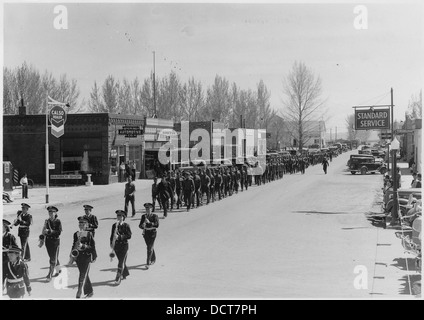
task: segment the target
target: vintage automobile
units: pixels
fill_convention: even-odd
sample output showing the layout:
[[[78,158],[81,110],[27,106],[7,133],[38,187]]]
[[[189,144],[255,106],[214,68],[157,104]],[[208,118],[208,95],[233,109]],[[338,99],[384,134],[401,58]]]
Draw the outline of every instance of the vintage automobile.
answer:
[[[420,200],[422,191],[421,188],[401,188],[397,190],[398,196],[399,209],[402,215],[402,216],[406,214],[408,210],[407,204],[410,196],[412,194],[414,198]],[[393,206],[393,192],[392,187],[385,192],[383,200],[382,208],[385,213],[391,213]]]
[[[349,164],[348,169],[351,173],[351,174],[355,174],[359,172],[363,175],[369,173],[373,174],[377,172],[384,174],[387,172],[387,168],[386,168],[385,164],[379,161],[376,161],[374,157],[366,155],[362,157],[358,155],[359,156],[353,157],[349,160]]]

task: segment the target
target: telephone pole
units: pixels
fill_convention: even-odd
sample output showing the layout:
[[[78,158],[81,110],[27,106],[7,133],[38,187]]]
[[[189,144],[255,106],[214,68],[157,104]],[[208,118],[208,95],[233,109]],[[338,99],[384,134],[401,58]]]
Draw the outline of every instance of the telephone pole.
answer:
[[[154,116],[157,116],[156,107],[156,92],[155,75],[155,51],[153,51],[153,100],[154,112]]]

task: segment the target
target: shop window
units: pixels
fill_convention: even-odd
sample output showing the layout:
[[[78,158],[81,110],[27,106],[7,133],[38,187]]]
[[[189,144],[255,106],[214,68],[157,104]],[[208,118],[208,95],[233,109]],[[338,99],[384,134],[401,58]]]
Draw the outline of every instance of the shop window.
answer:
[[[61,153],[62,173],[76,174],[79,173],[89,173],[101,176],[102,167],[101,138],[61,138]]]

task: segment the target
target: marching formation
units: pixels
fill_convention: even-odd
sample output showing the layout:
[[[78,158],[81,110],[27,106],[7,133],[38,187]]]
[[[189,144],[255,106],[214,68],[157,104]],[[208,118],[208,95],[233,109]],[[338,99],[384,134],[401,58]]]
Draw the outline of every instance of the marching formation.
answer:
[[[322,163],[325,171],[328,164],[326,155],[318,155],[314,157],[293,156],[289,157],[267,157],[267,162],[263,169],[257,162],[254,166],[240,165],[209,167],[198,167],[191,170],[181,169],[165,172],[160,178],[160,183],[155,176],[152,187],[152,203],[144,203],[145,213],[141,216],[139,224],[146,246],[146,270],[156,262],[155,242],[159,225],[159,218],[155,211],[156,201],[163,212],[163,218],[167,217],[169,210],[184,208],[188,210],[235,195],[254,185],[258,186],[283,178],[284,174],[304,173],[309,166]],[[28,264],[31,260],[30,245],[28,241],[33,218],[29,211],[30,205],[23,203],[13,223],[3,219],[3,293],[12,298],[23,298],[26,292],[31,296],[31,286],[28,274]],[[99,226],[98,219],[92,212],[93,206],[86,204],[84,208],[84,215],[77,217],[78,230],[74,232],[67,267],[75,263],[79,272],[76,299],[93,297],[94,293],[89,274],[91,263],[96,262],[97,256],[95,234]],[[125,222],[129,209],[128,204],[132,205],[132,218],[135,214],[135,186],[130,175],[128,176],[124,194],[125,200],[124,210],[115,210],[116,220],[111,227],[109,243],[111,248],[110,259],[117,258],[117,268],[114,285],[118,285],[130,275],[126,263],[132,231],[130,225]],[[58,216],[59,209],[54,206],[47,206],[48,218],[44,221],[42,231],[38,238],[38,247],[46,247],[49,268],[44,281],[48,282],[62,273],[59,257],[62,223]],[[18,235],[21,245],[19,248],[15,236],[9,232],[12,226],[18,226]]]

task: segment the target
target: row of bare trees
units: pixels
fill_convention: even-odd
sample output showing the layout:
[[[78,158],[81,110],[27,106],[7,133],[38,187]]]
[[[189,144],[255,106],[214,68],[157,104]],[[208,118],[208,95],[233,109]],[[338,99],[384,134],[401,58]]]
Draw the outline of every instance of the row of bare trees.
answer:
[[[270,93],[261,79],[255,91],[250,89],[246,90],[240,89],[235,83],[231,84],[223,77],[216,75],[214,83],[205,90],[201,82],[191,77],[186,84],[181,81],[175,72],[171,72],[168,76],[156,79],[153,87],[153,77],[146,78],[142,84],[137,77],[134,81],[126,80],[120,81],[109,75],[100,87],[95,82],[91,92],[88,107],[90,112],[105,112],[138,115],[146,114],[150,116],[155,115],[159,118],[173,119],[176,123],[183,120],[190,121],[201,121],[213,119],[228,126],[240,126],[240,114],[246,121],[246,127],[257,127],[268,124],[276,113],[270,106]]]
[[[19,106],[23,103],[27,108],[27,114],[39,114],[45,112],[46,103],[48,95],[58,100],[69,102],[71,107],[69,112],[79,112],[84,107],[84,100],[80,104],[78,100],[80,93],[76,80],[67,78],[66,74],[61,75],[58,80],[50,73],[46,71],[42,74],[32,66],[28,65],[27,63],[23,63],[22,65],[14,69],[4,68],[3,79],[3,114],[16,114]]]
[[[283,92],[287,98],[282,103],[284,108],[279,112],[280,116],[276,117],[277,111],[271,107],[270,100],[271,94],[261,79],[255,89],[242,89],[221,76],[216,75],[213,84],[206,87],[193,77],[184,83],[174,71],[162,78],[154,78],[152,73],[142,81],[137,78],[133,80],[125,79],[121,80],[109,75],[102,84],[94,83],[87,101],[79,101],[80,92],[75,79],[70,80],[63,74],[56,80],[51,73],[46,72],[42,74],[32,66],[25,63],[14,69],[4,68],[4,93],[3,114],[16,114],[21,101],[26,106],[28,114],[44,113],[47,94],[56,99],[71,104],[70,113],[83,112],[105,112],[132,115],[146,115],[150,117],[154,115],[159,118],[171,119],[177,122],[184,120],[193,121],[204,121],[212,119],[229,127],[239,127],[241,115],[247,128],[264,128],[270,131],[276,130],[277,136],[284,133],[289,135],[298,142],[298,147],[303,148],[310,136],[311,126],[307,124],[321,119],[324,102],[321,98],[322,92],[321,79],[301,62],[295,62],[291,71],[283,82]]]

